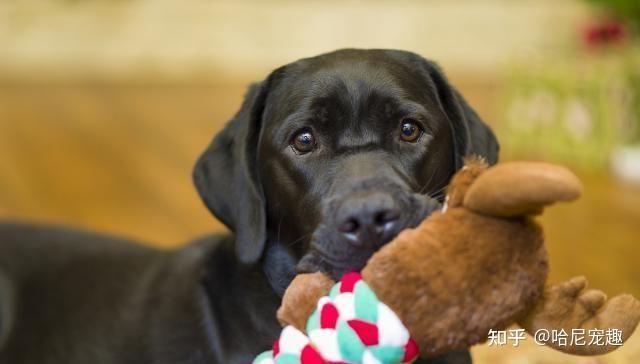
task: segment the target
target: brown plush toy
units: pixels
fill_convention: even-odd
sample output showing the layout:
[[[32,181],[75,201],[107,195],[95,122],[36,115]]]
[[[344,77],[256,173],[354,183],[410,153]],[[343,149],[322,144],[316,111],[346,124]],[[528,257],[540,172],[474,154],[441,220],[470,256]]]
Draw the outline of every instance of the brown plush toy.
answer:
[[[533,219],[546,206],[556,202],[576,199],[581,194],[581,184],[573,174],[563,167],[539,162],[508,162],[489,168],[480,158],[470,158],[451,181],[443,210],[426,218],[417,228],[404,230],[392,241],[371,257],[361,275],[382,302],[388,305],[401,319],[420,348],[421,356],[428,357],[463,348],[486,341],[490,329],[502,330],[516,322],[531,334],[539,329],[560,330],[571,333],[573,329],[621,329],[622,343],[631,335],[640,320],[640,302],[630,295],[621,295],[608,300],[602,291],[586,289],[586,280],[581,276],[556,285],[545,285],[548,272],[548,260],[542,229]],[[278,316],[280,321],[304,331],[306,320],[315,308],[317,300],[328,292],[334,282],[321,273],[298,275],[286,291]],[[611,343],[603,345],[562,345],[549,341],[547,345],[566,353],[581,355],[603,354],[619,347]]]

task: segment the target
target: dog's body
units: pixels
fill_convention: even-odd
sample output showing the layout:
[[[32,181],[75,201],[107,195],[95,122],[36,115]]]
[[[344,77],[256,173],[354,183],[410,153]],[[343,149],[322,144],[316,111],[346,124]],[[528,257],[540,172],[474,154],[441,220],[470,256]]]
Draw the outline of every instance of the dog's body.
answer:
[[[336,277],[348,270],[361,268],[368,257],[403,228],[414,226],[438,206],[442,190],[467,153],[480,154],[495,163],[498,146],[492,134],[433,64],[409,52],[378,50],[345,50],[295,62],[273,72],[265,81],[251,88],[241,109],[200,158],[194,171],[195,184],[209,209],[236,233],[228,236],[204,238],[177,251],[160,251],[112,238],[72,230],[11,224],[0,225],[0,364],[61,363],[247,363],[277,337],[280,328],[274,316],[284,290],[296,272],[322,270]],[[455,353],[428,362],[470,363],[468,353]]]
[[[0,364],[38,363],[168,363],[249,363],[252,356],[270,346],[279,329],[274,314],[280,300],[264,277],[259,265],[241,266],[236,262],[232,239],[228,236],[209,236],[176,251],[161,251],[128,241],[70,229],[11,224],[0,226],[0,253],[2,305],[2,336],[5,342],[0,354]]]

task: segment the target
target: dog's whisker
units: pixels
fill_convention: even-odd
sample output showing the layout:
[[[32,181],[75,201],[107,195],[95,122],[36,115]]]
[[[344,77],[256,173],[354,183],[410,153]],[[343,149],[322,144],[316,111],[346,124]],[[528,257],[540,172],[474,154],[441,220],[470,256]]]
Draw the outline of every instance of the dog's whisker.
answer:
[[[438,200],[445,197],[446,193],[444,190],[443,190],[436,193],[430,194],[428,195],[433,199],[434,199]]]
[[[311,236],[311,234],[305,234],[300,237],[287,244],[286,246],[289,247]]]
[[[418,193],[421,194],[423,194],[426,189],[432,181],[435,176],[436,172],[435,169],[434,169],[430,176],[427,180],[427,181],[419,191]]]
[[[448,186],[449,185],[445,185],[440,188],[434,191],[429,192],[428,195],[434,198],[436,197],[434,196],[438,196],[442,197],[445,193],[446,189]]]

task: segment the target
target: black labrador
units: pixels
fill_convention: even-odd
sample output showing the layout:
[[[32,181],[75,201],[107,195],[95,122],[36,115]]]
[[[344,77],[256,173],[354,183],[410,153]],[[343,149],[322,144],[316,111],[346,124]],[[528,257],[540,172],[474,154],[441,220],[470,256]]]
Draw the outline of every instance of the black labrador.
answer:
[[[361,268],[369,256],[401,230],[414,225],[439,206],[448,180],[469,153],[480,154],[493,164],[497,159],[498,145],[491,131],[445,78],[437,66],[415,54],[401,51],[348,49],[297,61],[273,71],[265,81],[251,86],[239,111],[201,156],[194,169],[194,182],[207,207],[235,233],[231,235],[206,237],[176,251],[160,251],[118,239],[75,230],[10,223],[0,224],[0,364],[200,363],[250,363],[255,355],[269,348],[281,329],[274,318],[282,293],[296,272],[323,271],[337,278],[346,271]],[[439,363],[470,363],[467,350],[420,362]]]

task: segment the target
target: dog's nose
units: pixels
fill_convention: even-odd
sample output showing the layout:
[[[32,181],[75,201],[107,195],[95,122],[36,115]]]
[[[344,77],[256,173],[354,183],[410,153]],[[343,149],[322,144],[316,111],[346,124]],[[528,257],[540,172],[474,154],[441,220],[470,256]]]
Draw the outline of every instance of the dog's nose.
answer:
[[[397,230],[401,216],[401,211],[391,195],[384,193],[373,193],[349,198],[343,202],[336,212],[336,220],[338,223],[338,229],[342,235],[346,237],[348,241],[357,246],[371,245],[378,246],[386,242]]]

